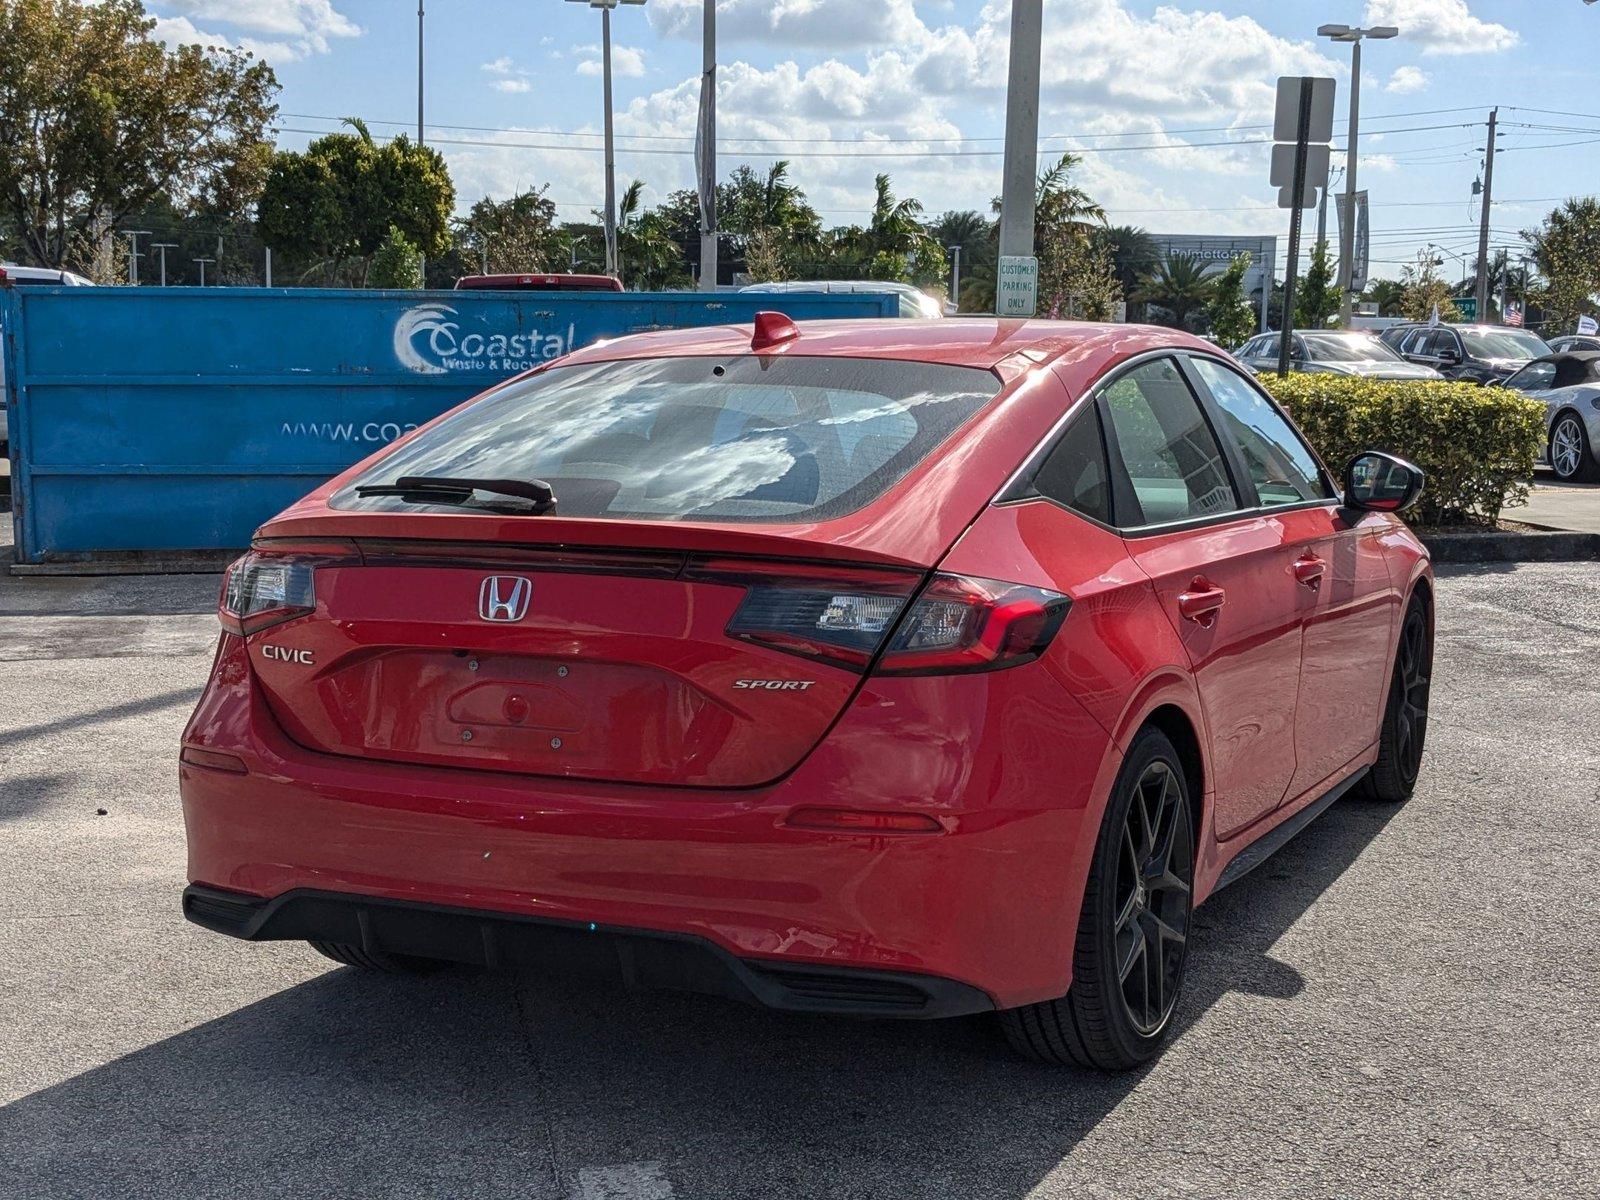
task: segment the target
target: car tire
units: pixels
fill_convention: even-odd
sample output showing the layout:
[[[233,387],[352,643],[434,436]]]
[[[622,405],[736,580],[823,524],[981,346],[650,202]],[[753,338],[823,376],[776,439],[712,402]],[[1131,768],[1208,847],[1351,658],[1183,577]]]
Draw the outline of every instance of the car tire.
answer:
[[[1415,595],[1408,605],[1397,646],[1391,682],[1380,731],[1379,757],[1362,783],[1361,792],[1370,799],[1397,805],[1409,799],[1415,787],[1425,746],[1433,652],[1433,641],[1426,603]]]
[[[1577,414],[1567,410],[1558,414],[1552,424],[1548,448],[1549,461],[1557,477],[1566,482],[1594,482],[1600,478],[1600,464],[1596,463],[1594,452],[1584,422]]]
[[[1073,981],[1066,996],[1001,1012],[1000,1023],[1010,1045],[1025,1057],[1052,1065],[1077,1065],[1110,1072],[1128,1070],[1156,1056],[1170,1031],[1183,979],[1192,901],[1194,838],[1188,779],[1174,746],[1160,730],[1148,726],[1136,736],[1120,770],[1099,831],[1074,945]]]
[[[393,974],[424,974],[440,969],[444,964],[437,960],[413,956],[391,954],[380,951],[370,951],[352,944],[315,940],[311,940],[308,944],[322,955],[342,964],[380,973]]]

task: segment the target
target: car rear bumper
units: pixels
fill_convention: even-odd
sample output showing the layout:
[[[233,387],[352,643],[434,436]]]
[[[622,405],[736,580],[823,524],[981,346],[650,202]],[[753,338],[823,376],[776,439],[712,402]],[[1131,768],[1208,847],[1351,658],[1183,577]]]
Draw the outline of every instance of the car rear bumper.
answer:
[[[322,940],[359,946],[369,952],[412,955],[497,969],[557,969],[613,978],[632,988],[678,990],[716,995],[788,1011],[860,1016],[928,1019],[964,1015],[992,1009],[993,1002],[982,990],[950,980],[919,974],[741,959],[702,937],[547,920],[514,914],[302,889],[269,900],[192,884],[183,894],[183,914],[191,921],[213,931],[248,940]]]
[[[974,992],[999,1009],[1063,994],[1070,982],[1072,947],[1090,850],[1078,833],[1117,762],[1106,732],[1045,672],[1028,668],[968,677],[957,690],[927,679],[873,681],[794,773],[764,788],[722,790],[609,785],[486,771],[395,764],[325,754],[296,745],[276,723],[231,636],[185,735],[185,745],[237,758],[239,771],[179,765],[191,884],[252,910],[221,931],[248,937],[310,937],[353,941],[350,912],[460,913],[447,954],[413,944],[419,934],[391,914],[377,924],[380,949],[488,963],[477,928],[492,917],[496,942],[518,943],[532,925],[569,934],[574,929],[692,944],[704,960],[686,975],[723,982],[700,988],[795,1008],[773,981],[778,974],[864,972],[872,978],[924,978],[926,1016],[974,1009]],[[868,833],[799,827],[788,820],[797,809],[819,807],[930,814],[937,833]],[[251,921],[280,899],[297,922],[311,894],[345,898],[346,907],[327,917],[343,932],[298,933],[289,916]],[[945,703],[936,724],[926,708],[936,694]],[[493,951],[514,962],[522,950]]]

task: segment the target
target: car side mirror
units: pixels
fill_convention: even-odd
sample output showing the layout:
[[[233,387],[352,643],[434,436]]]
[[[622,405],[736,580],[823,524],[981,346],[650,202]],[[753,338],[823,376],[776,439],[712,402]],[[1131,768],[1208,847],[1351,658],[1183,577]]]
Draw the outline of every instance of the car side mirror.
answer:
[[[1387,453],[1369,451],[1356,456],[1346,467],[1344,477],[1345,489],[1343,503],[1348,507],[1362,510],[1397,513],[1413,507],[1425,487],[1425,474],[1412,463]]]
[[[1462,361],[1462,357],[1459,351],[1453,348],[1442,348],[1438,353],[1437,357],[1441,363],[1448,365],[1460,365]]]

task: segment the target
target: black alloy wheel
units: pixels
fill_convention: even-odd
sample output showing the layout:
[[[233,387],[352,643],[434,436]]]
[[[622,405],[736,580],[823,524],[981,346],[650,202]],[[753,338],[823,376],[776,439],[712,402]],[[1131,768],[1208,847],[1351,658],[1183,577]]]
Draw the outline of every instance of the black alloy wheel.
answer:
[[[1158,1035],[1169,1021],[1181,982],[1189,925],[1194,853],[1186,802],[1175,769],[1159,759],[1149,764],[1139,779],[1123,827],[1115,891],[1116,911],[1113,935],[1118,977],[1126,1015],[1133,1028],[1146,1038]]]

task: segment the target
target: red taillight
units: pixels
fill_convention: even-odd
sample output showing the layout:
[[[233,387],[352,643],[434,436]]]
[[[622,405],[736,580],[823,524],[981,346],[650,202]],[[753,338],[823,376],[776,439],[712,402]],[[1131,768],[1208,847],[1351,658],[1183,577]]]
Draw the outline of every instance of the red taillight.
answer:
[[[730,637],[858,671],[865,670],[905,607],[919,580],[918,574],[906,570],[704,559],[695,559],[682,574],[685,580],[746,586],[747,593],[725,631]]]
[[[921,675],[996,670],[1033,661],[1044,651],[1063,622],[1071,602],[1067,596],[1050,590],[973,577],[938,574],[925,587],[898,626],[876,669],[885,675]]]
[[[230,565],[224,575],[219,606],[219,620],[226,631],[243,636],[315,611],[314,571],[317,567],[359,561],[349,543],[306,543],[252,550]]]
[[[791,813],[784,823],[790,826],[808,829],[871,833],[943,833],[943,826],[933,817],[926,814],[826,808],[802,808]]]
[[[745,585],[749,590],[726,630],[729,636],[860,671],[877,659],[880,674],[907,675],[984,671],[1020,665],[1038,657],[1059,629],[1070,603],[1065,594],[988,579],[945,574],[936,574],[913,600],[916,578],[900,572],[820,569],[801,574],[793,567],[699,563],[686,571],[684,577]]]

